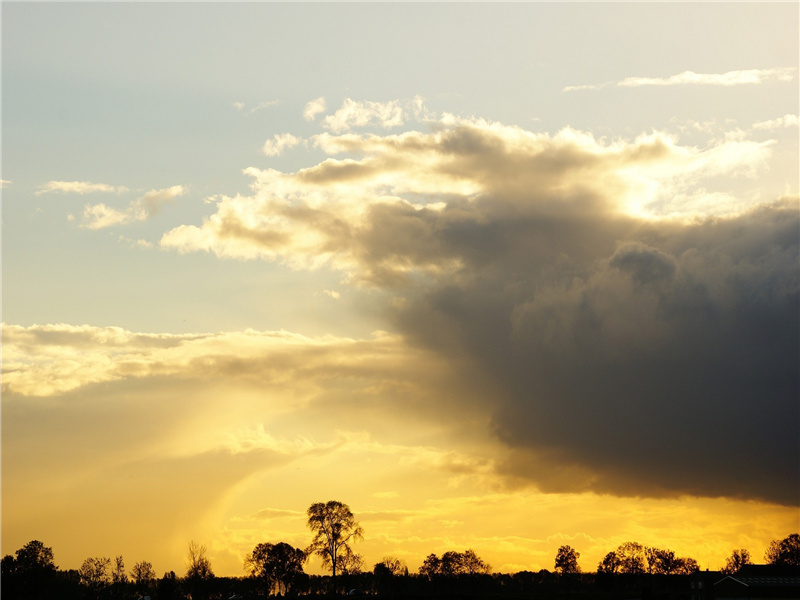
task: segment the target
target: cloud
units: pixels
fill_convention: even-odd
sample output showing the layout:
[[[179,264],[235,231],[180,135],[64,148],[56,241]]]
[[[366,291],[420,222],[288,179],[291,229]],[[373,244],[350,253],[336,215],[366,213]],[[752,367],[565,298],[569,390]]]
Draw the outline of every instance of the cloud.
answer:
[[[180,185],[158,190],[152,190],[130,203],[126,210],[119,210],[102,203],[84,206],[82,227],[95,230],[112,226],[147,220],[159,213],[163,205],[186,193],[186,188]]]
[[[100,192],[107,193],[122,193],[128,191],[128,188],[121,186],[112,186],[107,184],[78,181],[51,181],[40,186],[38,191],[34,194],[39,195],[46,193],[57,192],[83,194]]]
[[[800,123],[800,119],[797,115],[791,114],[787,114],[782,117],[775,119],[757,122],[753,124],[753,129],[775,130],[776,129],[791,127],[797,127]]]
[[[551,135],[486,121],[445,116],[429,132],[409,131],[395,135],[321,134],[313,142],[330,158],[292,173],[251,169],[253,195],[218,198],[216,212],[199,225],[184,225],[163,235],[160,245],[183,252],[210,251],[221,257],[279,260],[295,268],[331,267],[346,272],[350,283],[388,291],[384,316],[409,344],[441,358],[482,394],[467,394],[462,401],[491,416],[491,434],[506,454],[488,463],[467,463],[474,473],[497,472],[509,486],[535,485],[546,491],[576,491],[635,496],[731,496],[797,503],[798,342],[798,198],[786,197],[767,202],[714,187],[758,175],[772,157],[772,142],[755,142],[738,135],[696,149],[660,132],[612,141],[567,128]]]
[[[682,208],[664,203],[693,188],[699,180],[729,175],[752,176],[769,156],[771,142],[724,141],[702,149],[679,146],[674,139],[662,133],[640,136],[634,140],[606,142],[583,132],[565,129],[552,136],[478,120],[472,121],[446,117],[436,131],[429,133],[411,131],[396,135],[316,135],[313,144],[331,156],[344,152],[359,158],[331,159],[293,173],[250,168],[245,171],[254,178],[254,196],[218,197],[217,211],[200,225],[182,225],[164,234],[160,245],[183,252],[210,251],[222,257],[280,260],[296,268],[318,268],[328,265],[345,271],[356,280],[382,286],[402,283],[413,273],[434,275],[458,270],[464,263],[463,249],[446,243],[438,234],[475,229],[491,214],[524,217],[538,213],[569,214],[578,203],[587,215],[636,213],[657,216],[666,209],[672,217]],[[699,201],[676,216],[696,217]],[[719,195],[714,208],[721,208]]]
[[[263,153],[268,156],[277,156],[282,155],[285,149],[294,147],[300,144],[302,140],[288,133],[284,134],[276,134],[272,140],[267,140],[261,149]]]
[[[660,86],[683,85],[683,84],[728,86],[758,84],[774,80],[786,82],[794,79],[796,68],[788,68],[756,69],[732,71],[719,74],[713,73],[698,73],[687,71],[665,78],[637,77],[628,77],[616,84],[621,87]]]
[[[11,185],[12,183],[12,181],[8,180],[0,179],[0,188],[5,188]]]
[[[245,112],[245,111],[246,105],[244,102],[238,101],[233,102],[233,106],[240,112],[244,112],[246,116],[262,110],[278,106],[280,102],[277,100],[273,100],[271,101],[263,102],[251,108]]]
[[[314,121],[317,115],[324,112],[327,108],[325,99],[324,97],[320,97],[307,103],[302,116],[308,121]]]
[[[388,102],[356,101],[346,97],[342,105],[333,115],[326,116],[322,121],[322,127],[335,133],[345,132],[357,127],[360,128],[374,126],[386,129],[402,126],[406,120],[412,118],[416,119],[427,118],[431,116],[425,108],[421,96],[408,101],[393,100]]]
[[[780,68],[739,70],[722,73],[698,73],[691,71],[686,71],[666,78],[652,77],[628,77],[615,83],[607,82],[600,84],[577,85],[564,87],[561,91],[597,90],[612,85],[619,87],[663,86],[684,85],[712,85],[729,87],[739,85],[759,84],[775,80],[785,82],[793,80],[797,69],[793,67],[778,67]]]

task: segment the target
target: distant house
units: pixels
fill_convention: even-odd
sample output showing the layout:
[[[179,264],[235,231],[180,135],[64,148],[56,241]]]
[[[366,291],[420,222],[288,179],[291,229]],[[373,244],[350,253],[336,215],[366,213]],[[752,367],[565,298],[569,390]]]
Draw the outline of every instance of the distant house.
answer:
[[[690,576],[691,600],[714,600],[714,593],[715,583],[725,576],[719,571],[712,571],[706,570],[704,571],[698,571]]]
[[[767,565],[747,565],[734,574],[723,578],[714,584],[714,596],[716,600],[795,600],[800,599],[800,568],[791,566]]]

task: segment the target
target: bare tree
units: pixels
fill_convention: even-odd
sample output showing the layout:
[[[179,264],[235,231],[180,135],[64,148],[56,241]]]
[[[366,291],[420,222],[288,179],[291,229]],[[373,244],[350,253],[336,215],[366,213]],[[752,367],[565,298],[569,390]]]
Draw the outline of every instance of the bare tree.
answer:
[[[214,578],[214,574],[210,562],[206,555],[206,546],[198,544],[192,540],[189,546],[186,578],[191,590],[192,600],[198,600],[204,597],[208,581]]]

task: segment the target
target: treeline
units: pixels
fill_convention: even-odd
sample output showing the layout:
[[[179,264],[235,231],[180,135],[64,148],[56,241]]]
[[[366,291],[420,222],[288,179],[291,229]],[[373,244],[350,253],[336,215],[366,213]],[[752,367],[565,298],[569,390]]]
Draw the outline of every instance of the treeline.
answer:
[[[244,577],[216,577],[204,545],[189,543],[186,572],[181,576],[170,570],[159,579],[149,561],[136,562],[128,572],[123,557],[88,557],[77,570],[58,570],[52,549],[35,539],[2,560],[0,582],[3,600],[229,600],[243,600],[272,595],[321,595],[340,594],[427,598],[462,596],[501,597],[538,597],[581,592],[608,599],[649,585],[650,594],[673,598],[688,595],[687,577],[700,571],[696,559],[676,556],[673,551],[627,542],[607,554],[593,571],[584,573],[579,565],[580,552],[566,544],[557,549],[554,560],[554,570],[524,571],[512,574],[492,573],[492,568],[471,549],[427,555],[417,573],[410,573],[405,562],[389,555],[369,569],[352,545],[363,538],[363,531],[347,505],[334,501],[313,504],[306,513],[313,538],[308,548],[301,549],[284,542],[258,544],[243,559]],[[800,534],[795,533],[771,543],[764,557],[767,564],[800,568]],[[747,549],[735,549],[720,572],[733,573],[753,562]],[[318,555],[331,576],[307,575],[302,568],[311,555]]]

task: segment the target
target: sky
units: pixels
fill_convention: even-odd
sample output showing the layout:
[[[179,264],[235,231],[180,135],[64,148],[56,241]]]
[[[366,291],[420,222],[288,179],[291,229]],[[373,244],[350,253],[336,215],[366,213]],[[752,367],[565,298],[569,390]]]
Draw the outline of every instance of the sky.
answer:
[[[770,543],[800,529],[800,301],[798,182],[798,3],[354,3],[2,3],[2,555],[36,538],[52,548],[59,568],[78,568],[86,557],[122,555],[129,568],[140,560],[183,575],[190,541],[204,544],[216,575],[243,576],[243,557],[260,542],[310,544],[305,512],[312,503],[337,500],[348,504],[365,531],[356,547],[368,569],[385,556],[401,557],[414,572],[428,554],[472,548],[498,572],[551,569],[559,545],[572,545],[585,572],[626,540],[668,549],[718,570],[734,548],[747,548],[757,563]],[[306,571],[323,572],[315,558]]]

